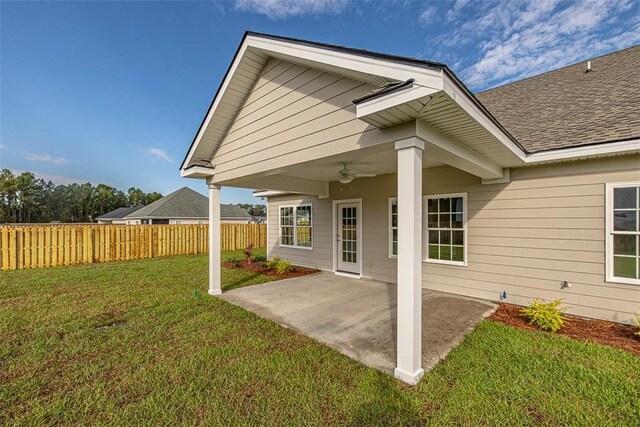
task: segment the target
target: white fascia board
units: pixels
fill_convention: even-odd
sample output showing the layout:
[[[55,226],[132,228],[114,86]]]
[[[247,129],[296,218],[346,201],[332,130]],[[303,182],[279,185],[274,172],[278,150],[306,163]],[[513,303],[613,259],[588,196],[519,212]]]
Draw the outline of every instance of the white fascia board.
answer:
[[[180,173],[181,177],[186,178],[192,178],[203,179],[214,175],[214,169],[201,166],[194,166],[183,169],[181,169]]]
[[[195,139],[195,143],[193,143],[187,156],[184,165],[188,166],[192,159],[193,154],[196,150],[202,137],[206,131],[214,114],[223,98],[228,86],[245,54],[248,46],[247,38],[245,39],[237,54],[233,63],[227,74],[213,103]]]
[[[260,185],[261,185],[274,191],[279,191],[287,193],[297,193],[301,194],[314,195],[320,198],[327,198],[329,195],[329,183],[324,181],[280,175],[271,175],[260,178]]]
[[[432,126],[421,121],[417,121],[416,130],[416,136],[426,142],[425,155],[430,156],[455,167],[463,170],[485,179],[495,179],[504,177],[504,170],[500,165],[472,150],[441,132]]]
[[[253,194],[254,197],[270,197],[283,195],[288,194],[293,194],[290,192],[274,190],[262,190],[260,191],[254,191]]]
[[[440,91],[440,89],[418,86],[413,86],[413,87],[403,89],[364,102],[356,105],[356,117],[360,119],[394,107],[408,103],[415,100],[430,96]]]
[[[471,98],[448,76],[444,73],[443,77],[444,85],[444,92],[452,99],[468,114],[488,131],[521,160],[525,163],[526,153],[515,143],[511,139],[494,121],[490,119],[485,112],[481,110]]]
[[[293,60],[302,60],[373,75],[401,81],[405,81],[412,78],[417,85],[442,89],[442,72],[435,65],[432,69],[425,67],[416,66],[348,52],[343,52],[330,48],[313,46],[281,40],[277,40],[250,35],[246,40],[249,45],[266,53],[289,57]]]
[[[530,164],[559,161],[568,160],[575,160],[612,155],[635,153],[640,152],[640,139],[634,139],[625,141],[578,147],[552,150],[531,154],[526,157],[526,163]]]

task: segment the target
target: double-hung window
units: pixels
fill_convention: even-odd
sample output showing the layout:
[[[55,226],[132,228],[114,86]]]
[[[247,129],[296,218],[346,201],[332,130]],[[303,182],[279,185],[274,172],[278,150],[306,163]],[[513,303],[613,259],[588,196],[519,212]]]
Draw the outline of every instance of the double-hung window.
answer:
[[[289,247],[295,247],[312,249],[312,205],[300,205],[296,206],[279,206],[279,225],[280,246]]]
[[[451,195],[426,196],[425,201],[424,213],[425,217],[425,261],[458,265],[466,265],[466,247],[467,243],[466,228],[466,194],[455,194]]]
[[[640,182],[633,183],[616,183],[607,185],[606,204],[606,217],[607,239],[606,243],[607,253],[607,281],[631,284],[640,284]]]
[[[424,261],[457,265],[466,265],[466,244],[467,239],[466,232],[467,228],[466,221],[466,193],[460,194],[429,196],[424,196],[424,230],[423,247]],[[398,254],[398,205],[397,198],[389,198],[389,257],[396,258]]]

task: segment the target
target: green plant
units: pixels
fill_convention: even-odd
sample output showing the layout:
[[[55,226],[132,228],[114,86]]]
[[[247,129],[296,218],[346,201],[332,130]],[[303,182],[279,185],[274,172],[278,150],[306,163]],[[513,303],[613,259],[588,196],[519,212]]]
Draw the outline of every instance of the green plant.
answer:
[[[240,259],[235,257],[230,257],[232,258],[229,258],[228,262],[232,264],[236,267],[240,267],[241,265],[241,261]]]
[[[277,256],[266,262],[268,268],[271,269],[276,269],[281,260],[281,258]]]
[[[256,255],[258,256],[254,256],[253,259],[254,261],[261,262],[266,261],[266,257],[262,255]]]
[[[284,275],[289,273],[293,270],[293,266],[291,262],[286,260],[280,260],[277,265],[276,270],[277,274]]]
[[[636,314],[636,320],[635,324],[637,331],[636,329],[635,335],[640,337],[640,314]]]
[[[556,332],[562,328],[566,322],[567,318],[563,315],[567,308],[562,305],[562,300],[557,299],[547,302],[542,300],[534,299],[528,307],[521,309],[521,314],[529,320],[529,324],[537,326],[543,330],[552,332]]]

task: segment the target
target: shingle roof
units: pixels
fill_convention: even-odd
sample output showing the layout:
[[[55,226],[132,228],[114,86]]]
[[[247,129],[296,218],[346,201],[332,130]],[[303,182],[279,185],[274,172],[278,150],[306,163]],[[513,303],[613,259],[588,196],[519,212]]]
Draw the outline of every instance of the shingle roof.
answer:
[[[501,124],[530,152],[617,141],[640,137],[640,45],[592,59],[591,64],[592,71],[586,72],[586,61],[482,92],[475,95]]]
[[[250,219],[251,215],[244,209],[237,205],[233,205],[231,204],[227,205],[221,204],[221,219]]]
[[[96,219],[119,219],[131,214],[136,211],[142,208],[144,205],[139,204],[133,206],[125,207],[121,207],[109,212],[104,214]]]
[[[187,187],[183,187],[129,215],[128,218],[208,218],[208,198],[205,196]],[[250,218],[249,213],[244,209],[236,205],[227,205],[221,204],[221,218],[246,219]]]
[[[187,187],[183,187],[144,207],[130,215],[129,218],[208,218],[208,199],[201,194]]]

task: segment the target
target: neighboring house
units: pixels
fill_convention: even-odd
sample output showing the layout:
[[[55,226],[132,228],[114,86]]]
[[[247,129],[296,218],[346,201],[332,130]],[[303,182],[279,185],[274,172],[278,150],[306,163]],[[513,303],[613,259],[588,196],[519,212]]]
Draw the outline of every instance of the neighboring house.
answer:
[[[187,187],[183,187],[152,203],[137,210],[126,216],[125,220],[130,224],[207,224],[209,216],[208,211],[208,198],[201,194]],[[247,211],[236,205],[221,205],[223,217],[222,223],[248,224],[251,218]]]
[[[562,298],[572,314],[629,323],[640,305],[640,45],[474,95],[445,64],[268,35],[247,33],[181,166],[183,177],[206,179],[212,204],[210,294],[220,294],[218,209],[221,186],[269,189],[256,194],[268,198],[268,257],[278,255],[300,265],[397,283],[397,376],[412,383],[423,373],[420,364],[421,288],[525,305],[535,298]]]
[[[252,222],[252,218],[247,210],[237,205],[229,204],[220,204],[221,212],[221,223],[238,224],[248,224]]]
[[[129,215],[142,208],[145,205],[139,204],[133,206],[123,207],[118,208],[101,216],[96,218],[99,224],[127,224],[125,217]]]

